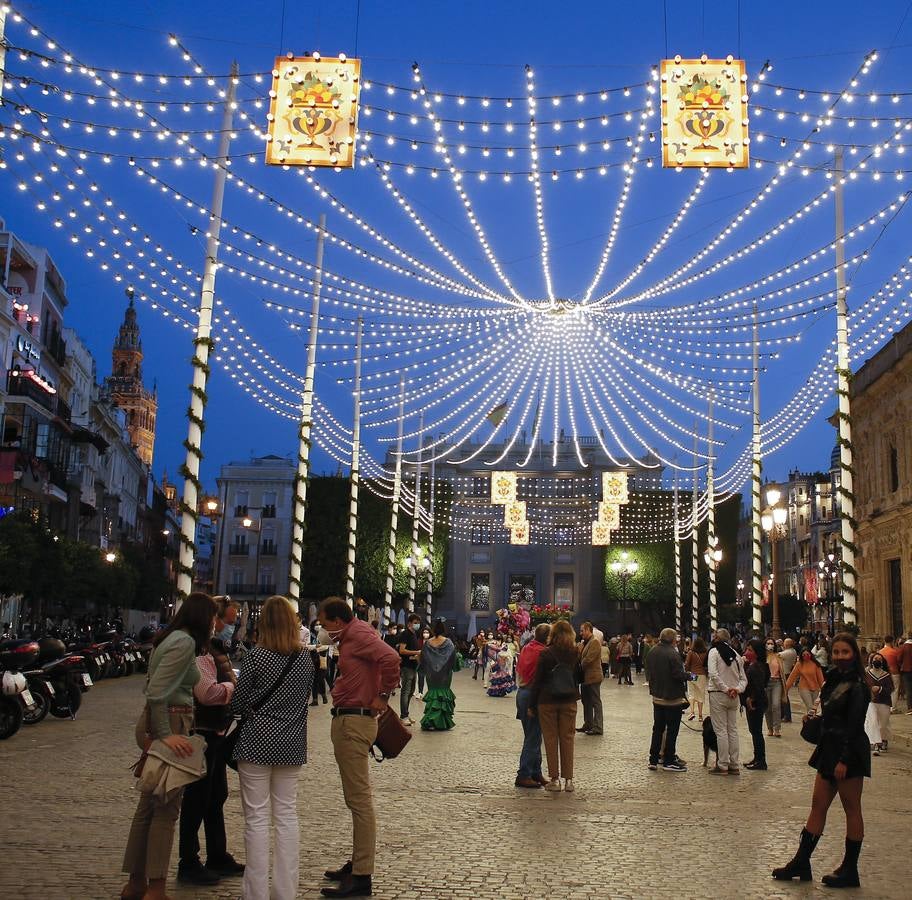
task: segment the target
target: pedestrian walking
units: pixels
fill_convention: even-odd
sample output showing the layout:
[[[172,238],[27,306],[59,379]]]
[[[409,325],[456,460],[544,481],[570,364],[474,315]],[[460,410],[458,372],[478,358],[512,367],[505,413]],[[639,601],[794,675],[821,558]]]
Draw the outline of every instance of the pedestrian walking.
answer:
[[[884,638],[884,645],[879,651],[880,655],[884,658],[890,674],[893,686],[891,694],[893,706],[891,711],[896,711],[896,702],[898,698],[900,685],[899,652],[895,645],[895,640],[893,635],[886,635]]]
[[[746,686],[741,696],[753,744],[753,758],[743,766],[748,770],[767,771],[766,750],[763,728],[764,717],[768,702],[768,695],[767,691],[770,680],[770,671],[766,658],[766,648],[764,643],[755,637],[749,641],[744,657],[745,664]]]
[[[875,756],[887,751],[892,735],[890,723],[890,713],[892,704],[893,682],[889,672],[887,661],[880,652],[876,651],[870,655],[865,672],[865,680],[871,693],[871,701],[867,715],[868,720],[872,719],[876,730],[876,739],[872,739],[872,751]],[[867,729],[869,736],[871,731]]]
[[[824,682],[824,671],[810,651],[804,649],[801,653],[799,660],[791,672],[786,683],[786,693],[797,680],[799,695],[805,707],[806,712],[814,707]]]
[[[910,631],[905,641],[899,649],[898,662],[898,666],[901,678],[900,687],[900,693],[906,698],[907,711],[906,715],[912,715],[912,631]]]
[[[200,885],[211,885],[223,877],[242,875],[245,868],[228,851],[223,807],[228,797],[227,766],[224,751],[224,736],[233,719],[230,704],[237,683],[226,645],[219,637],[211,637],[208,652],[199,655],[196,660],[201,676],[193,690],[195,703],[193,732],[205,736],[206,773],[203,778],[188,785],[185,789],[180,812],[178,881]],[[205,830],[207,856],[205,867],[200,860],[199,828],[202,824]],[[215,633],[224,633],[218,623],[225,620],[226,598],[218,598],[217,603],[219,609]]]
[[[345,803],[352,815],[353,839],[351,859],[338,869],[325,871],[325,877],[341,883],[336,887],[322,887],[322,895],[332,897],[371,896],[376,847],[376,824],[369,770],[369,752],[377,736],[377,715],[386,709],[390,695],[399,681],[400,657],[368,624],[356,619],[345,601],[337,597],[329,597],[322,603],[319,615],[321,622],[339,648],[340,674],[332,690],[333,703],[331,733],[334,755],[339,769]]]
[[[474,665],[473,680],[477,680],[480,667],[484,677],[484,667],[485,663],[484,650],[486,639],[484,632],[479,632],[472,640],[471,658],[473,659]]]
[[[533,639],[526,644],[520,653],[517,665],[517,694],[516,698],[517,716],[523,729],[523,743],[515,785],[524,788],[539,788],[549,782],[542,774],[542,735],[539,717],[528,715],[531,696],[531,686],[536,670],[539,656],[546,647],[550,630],[550,624],[542,623],[535,628]]]
[[[418,660],[420,654],[417,633],[421,626],[420,618],[415,614],[409,614],[405,629],[400,632],[397,648],[400,658],[400,680],[401,684],[400,701],[400,717],[403,723],[409,726],[415,723],[410,716],[410,702],[414,692],[417,678]]]
[[[617,680],[619,685],[633,685],[631,674],[631,666],[633,651],[629,633],[621,636],[618,646],[617,656],[618,666]]]
[[[579,661],[582,677],[580,688],[583,711],[583,725],[575,730],[590,735],[603,735],[603,710],[600,692],[602,679],[601,660],[601,642],[595,637],[592,623],[587,621],[582,624],[580,630]]]
[[[201,678],[195,657],[206,651],[215,623],[217,610],[214,600],[207,594],[195,592],[188,596],[170,622],[154,639],[145,689],[146,704],[136,726],[136,742],[144,752],[153,740],[159,740],[179,757],[191,756],[194,747],[187,739],[193,723],[193,688]],[[182,788],[168,794],[166,799],[151,792],[140,793],[129,834],[122,869],[130,878],[121,893],[122,900],[164,900],[175,826],[180,812]]]
[[[564,779],[563,790],[571,793],[574,789],[574,745],[577,704],[580,698],[575,679],[575,671],[578,658],[573,628],[567,620],[560,619],[552,625],[547,646],[539,655],[535,672],[530,688],[529,715],[538,716],[544,741],[549,775],[545,790],[558,792],[562,790],[560,776]]]
[[[686,691],[688,676],[679,653],[675,646],[677,634],[673,628],[665,628],[660,632],[659,642],[652,647],[646,658],[646,675],[653,706],[653,725],[648,764],[649,770],[656,770],[660,762],[664,771],[675,772],[686,772],[686,765],[676,754],[676,742],[684,710],[687,706]]]
[[[297,615],[287,598],[272,595],[265,601],[257,623],[258,643],[243,659],[231,710],[242,717],[234,753],[238,766],[245,829],[246,869],[244,873],[243,894],[245,900],[293,900],[298,893],[300,840],[297,812],[297,786],[301,768],[307,762],[307,714],[313,679],[313,666],[310,654],[301,647]],[[274,830],[271,889],[270,884],[270,827]]]
[[[708,650],[705,642],[702,638],[696,637],[684,661],[684,669],[691,677],[687,685],[690,713],[688,720],[692,722],[697,714],[700,722],[702,724],[704,707],[706,700],[707,670],[707,660]]]
[[[713,775],[740,775],[740,751],[737,725],[740,695],[748,685],[742,660],[730,644],[730,633],[724,628],[716,631],[714,640],[708,654],[708,688],[712,725],[718,742],[717,764],[708,771]]]
[[[780,660],[780,668],[783,685],[783,692],[781,708],[781,717],[783,722],[792,722],[790,698],[786,686],[787,680],[798,660],[798,653],[795,647],[795,641],[791,638],[786,638],[782,644],[782,649],[777,654]]]
[[[445,623],[438,620],[433,626],[433,635],[424,641],[419,662],[419,675],[423,675],[426,680],[428,689],[424,699],[425,703],[424,714],[421,720],[421,729],[427,731],[445,731],[454,728],[455,696],[451,688],[452,675],[457,665],[457,652],[454,644],[446,635]]]
[[[860,653],[855,637],[847,632],[834,636],[831,649],[834,666],[827,674],[820,696],[822,717],[820,739],[808,762],[817,772],[813,789],[811,810],[801,836],[798,850],[792,860],[784,866],[773,870],[772,876],[779,880],[812,880],[811,857],[824,830],[828,811],[837,793],[846,815],[845,855],[840,866],[821,880],[826,886],[839,888],[860,886],[858,864],[864,833],[862,805],[863,778],[871,776],[870,746],[863,727],[870,696],[861,664]]]
[[[420,655],[419,658],[419,664],[417,672],[417,689],[414,697],[420,701],[424,699],[425,685],[425,671],[420,664]],[[431,631],[429,626],[424,626],[421,631],[418,641],[419,654],[425,644],[431,637]]]
[[[314,670],[313,683],[311,693],[311,706],[318,706],[318,697],[322,699],[324,705],[327,704],[327,693],[326,676],[328,665],[328,646],[317,645],[312,645],[309,649]]]
[[[764,644],[765,661],[769,672],[769,678],[766,689],[766,705],[765,714],[768,737],[781,737],[782,705],[782,691],[783,687],[782,668],[782,663],[779,655],[776,651],[775,643],[770,637]]]

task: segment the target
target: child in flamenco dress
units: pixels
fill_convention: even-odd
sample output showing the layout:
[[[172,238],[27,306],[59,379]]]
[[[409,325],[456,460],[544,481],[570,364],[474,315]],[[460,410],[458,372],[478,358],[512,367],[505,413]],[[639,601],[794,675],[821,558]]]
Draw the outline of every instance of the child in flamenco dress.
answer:
[[[497,655],[491,672],[489,686],[487,692],[490,697],[504,697],[516,689],[516,685],[512,675],[512,662],[509,650],[504,644]]]

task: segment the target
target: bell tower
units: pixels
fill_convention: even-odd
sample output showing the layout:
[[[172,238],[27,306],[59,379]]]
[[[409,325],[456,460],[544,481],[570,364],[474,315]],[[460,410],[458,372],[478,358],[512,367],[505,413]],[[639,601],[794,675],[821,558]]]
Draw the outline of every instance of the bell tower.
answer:
[[[147,466],[151,466],[154,448],[157,408],[157,392],[154,388],[151,392],[146,389],[142,380],[142,366],[143,358],[142,343],[133,296],[130,300],[112,350],[112,375],[104,381],[110,397],[126,414],[128,431],[131,443],[140,458]]]

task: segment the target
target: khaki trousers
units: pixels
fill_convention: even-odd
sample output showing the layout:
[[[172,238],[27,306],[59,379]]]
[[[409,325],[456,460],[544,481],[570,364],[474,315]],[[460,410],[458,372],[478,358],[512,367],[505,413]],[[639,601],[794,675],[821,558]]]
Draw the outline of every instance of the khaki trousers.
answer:
[[[166,879],[169,868],[175,828],[180,812],[183,789],[177,792],[165,803],[151,794],[141,793],[132,822],[124,857],[123,872],[141,879]],[[172,734],[189,735],[193,720],[192,714],[171,712],[169,716]],[[144,711],[136,725],[136,739],[139,747],[143,749],[146,736],[146,717]]]
[[[576,700],[556,703],[539,705],[538,712],[545,747],[549,776],[553,780],[559,775],[566,779],[573,779],[574,753],[574,745],[577,710]]]
[[[373,875],[376,845],[376,822],[372,798],[369,770],[369,750],[377,735],[377,719],[364,716],[339,716],[332,719],[331,736],[335,757],[340,773],[345,803],[351,812],[353,823],[352,871],[354,875]]]

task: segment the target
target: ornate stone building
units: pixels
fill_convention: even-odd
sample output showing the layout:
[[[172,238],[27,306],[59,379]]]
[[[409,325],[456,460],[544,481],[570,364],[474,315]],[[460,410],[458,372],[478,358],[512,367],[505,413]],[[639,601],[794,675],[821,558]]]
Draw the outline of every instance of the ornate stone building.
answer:
[[[857,562],[859,573],[859,623],[863,636],[899,635],[912,629],[912,327],[911,323],[898,333],[860,368],[852,383],[853,440],[855,444],[857,540],[860,552]]]
[[[157,404],[157,393],[154,388],[151,392],[143,385],[142,374],[143,351],[136,312],[132,296],[112,351],[112,375],[105,380],[106,390],[112,401],[126,413],[127,427],[131,443],[146,466],[151,466],[155,439]]]

